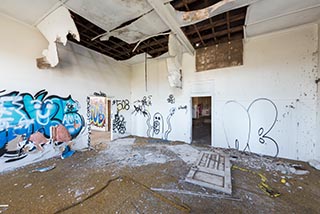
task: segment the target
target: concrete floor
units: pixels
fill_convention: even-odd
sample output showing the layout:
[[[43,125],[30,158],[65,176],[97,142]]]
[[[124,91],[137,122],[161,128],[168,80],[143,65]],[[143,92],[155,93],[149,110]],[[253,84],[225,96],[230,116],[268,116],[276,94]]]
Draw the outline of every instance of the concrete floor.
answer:
[[[320,195],[320,172],[301,162],[250,155],[231,150],[223,150],[223,152],[229,153],[233,159],[232,163],[241,168],[232,170],[233,195],[229,196],[198,186],[186,183],[184,179],[197,155],[196,150],[212,150],[212,148],[198,147],[180,144],[179,142],[165,143],[144,138],[135,139],[124,139],[113,142],[100,142],[98,149],[76,153],[71,157],[66,159],[54,158],[0,175],[0,205],[9,205],[0,209],[0,213],[141,213],[249,213],[320,213],[319,199]],[[257,173],[263,174],[267,179],[266,183],[276,191],[280,193],[279,197],[273,198],[269,196],[258,187],[261,180]],[[298,175],[292,168],[293,164],[300,164],[299,168],[306,169],[309,173],[305,175]],[[55,169],[45,172],[32,172],[33,169],[55,165]],[[151,191],[151,188],[158,188],[172,192]],[[285,179],[285,183],[280,182],[281,178]],[[251,169],[249,171],[239,169]]]

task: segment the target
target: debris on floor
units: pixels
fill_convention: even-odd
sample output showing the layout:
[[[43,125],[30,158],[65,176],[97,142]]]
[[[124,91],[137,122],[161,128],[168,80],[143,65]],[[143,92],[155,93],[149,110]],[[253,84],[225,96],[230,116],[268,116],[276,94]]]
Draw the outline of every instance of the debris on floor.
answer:
[[[44,172],[52,170],[55,168],[55,165],[53,165],[51,166],[45,167],[37,168],[31,171],[32,172]]]
[[[237,198],[226,195],[220,194],[208,194],[193,192],[184,190],[170,189],[155,188],[151,188],[151,190],[161,192],[166,192],[182,194],[190,195],[195,196],[211,198],[215,198],[231,200],[236,201],[243,201],[239,198]]]
[[[272,197],[279,197],[280,195],[280,193],[272,188],[266,183],[267,179],[263,174],[247,169],[239,167],[240,166],[233,165],[232,168],[234,170],[241,170],[241,171],[250,173],[254,175],[258,175],[259,176],[261,181],[258,185],[259,188],[269,196]]]
[[[309,165],[318,170],[320,170],[320,161],[314,160],[310,160],[309,163]]]
[[[169,199],[154,191],[149,187],[130,177],[126,176],[118,176],[107,181],[102,187],[86,197],[74,203],[55,212],[56,214],[63,213],[91,213],[93,209],[89,206],[86,206],[93,200],[99,200],[99,197],[106,201],[110,201],[113,197],[118,199],[114,203],[119,205],[115,207],[108,207],[104,205],[105,203],[100,204],[100,210],[108,210],[108,213],[134,213],[128,210],[135,210],[134,214],[135,213],[162,213],[162,212],[175,214],[176,213],[190,213],[191,210],[189,206],[181,202],[174,201]],[[115,192],[114,189],[121,189]],[[130,192],[130,195],[127,195],[128,191]]]
[[[186,163],[189,164],[195,164],[198,157],[198,154],[201,152],[188,144],[182,144],[180,145],[174,145],[166,147],[173,152]]]
[[[201,152],[197,161],[195,165],[190,170],[190,171],[186,177],[186,181],[191,183],[209,188],[229,194],[233,193],[232,192],[231,179],[231,174],[230,161],[228,155],[223,155],[218,153],[212,152],[205,152]]]
[[[5,194],[0,194],[0,200],[4,205],[9,203],[10,207],[0,208],[0,213],[100,213],[106,210],[110,213],[174,213],[279,213],[320,213],[320,209],[317,202],[320,195],[320,184],[319,180],[320,172],[303,162],[262,156],[255,154],[250,154],[234,150],[191,145],[178,142],[149,142],[146,138],[130,137],[108,142],[99,149],[90,150],[76,153],[66,161],[56,157],[39,163],[35,163],[13,171],[5,173],[0,176],[0,189]],[[223,157],[228,157],[233,165],[231,169],[232,195],[213,189],[187,182],[186,178],[192,165],[199,165],[206,170],[213,166],[218,160],[222,167]],[[55,165],[55,169],[47,173],[29,173],[34,170],[49,167]],[[30,206],[30,203],[40,203],[42,206]],[[196,161],[201,153],[202,162]],[[215,157],[212,153],[220,155]],[[194,177],[198,178],[196,172]]]

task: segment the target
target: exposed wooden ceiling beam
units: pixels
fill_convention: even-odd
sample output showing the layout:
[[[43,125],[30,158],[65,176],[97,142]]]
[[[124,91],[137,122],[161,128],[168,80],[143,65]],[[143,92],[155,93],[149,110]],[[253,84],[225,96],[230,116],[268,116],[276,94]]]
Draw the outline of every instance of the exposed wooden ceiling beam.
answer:
[[[198,30],[201,31],[207,30],[211,28],[212,28],[212,26],[216,27],[221,26],[227,24],[225,19],[223,19],[216,21],[212,21],[212,17],[210,25],[209,24],[201,25],[201,27],[199,23],[197,26],[198,26]],[[244,20],[245,18],[245,14],[240,14],[236,15],[230,16],[230,23],[237,21]],[[192,29],[185,31],[186,36],[187,35],[190,35],[196,33],[196,30]],[[183,29],[185,29],[184,27]]]
[[[238,32],[243,31],[243,26],[237,26],[239,27],[235,27],[230,29],[230,33],[234,33]],[[228,34],[228,30],[227,29],[222,31],[216,32],[214,36],[219,37],[223,36]],[[213,38],[212,35],[213,34],[206,34],[208,35],[204,35],[203,34],[202,39],[205,40]],[[191,42],[195,43],[200,42],[200,39],[198,38],[196,38],[191,40],[193,41]]]
[[[175,15],[174,14],[175,11],[173,7],[169,4],[164,5],[162,1],[156,0],[147,0],[150,5],[151,5],[162,20],[170,29],[176,36],[177,38],[180,42],[192,56],[193,55],[195,51],[192,45],[186,36],[181,29],[179,25]]]

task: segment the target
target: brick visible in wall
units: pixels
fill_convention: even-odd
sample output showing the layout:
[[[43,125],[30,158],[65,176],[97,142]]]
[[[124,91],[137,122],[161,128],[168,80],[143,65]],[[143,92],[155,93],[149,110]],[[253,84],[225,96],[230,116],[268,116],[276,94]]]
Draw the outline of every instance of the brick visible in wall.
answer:
[[[199,49],[196,50],[196,70],[197,72],[202,71],[213,69],[228,67],[243,65],[243,44],[242,40],[236,40],[230,42],[214,45],[212,46]]]

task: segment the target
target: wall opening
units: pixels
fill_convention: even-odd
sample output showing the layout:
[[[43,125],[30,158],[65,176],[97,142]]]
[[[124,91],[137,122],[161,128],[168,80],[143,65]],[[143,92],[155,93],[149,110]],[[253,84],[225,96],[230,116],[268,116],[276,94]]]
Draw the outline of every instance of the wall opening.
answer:
[[[111,104],[110,100],[106,97],[100,96],[90,96],[89,99],[88,108],[90,112],[90,117],[89,122],[91,134],[90,140],[91,146],[97,147],[111,140],[111,129],[110,125],[111,121]]]
[[[203,145],[211,145],[212,132],[211,109],[212,108],[211,101],[212,97],[211,96],[207,96],[205,97],[192,97],[192,144]]]

